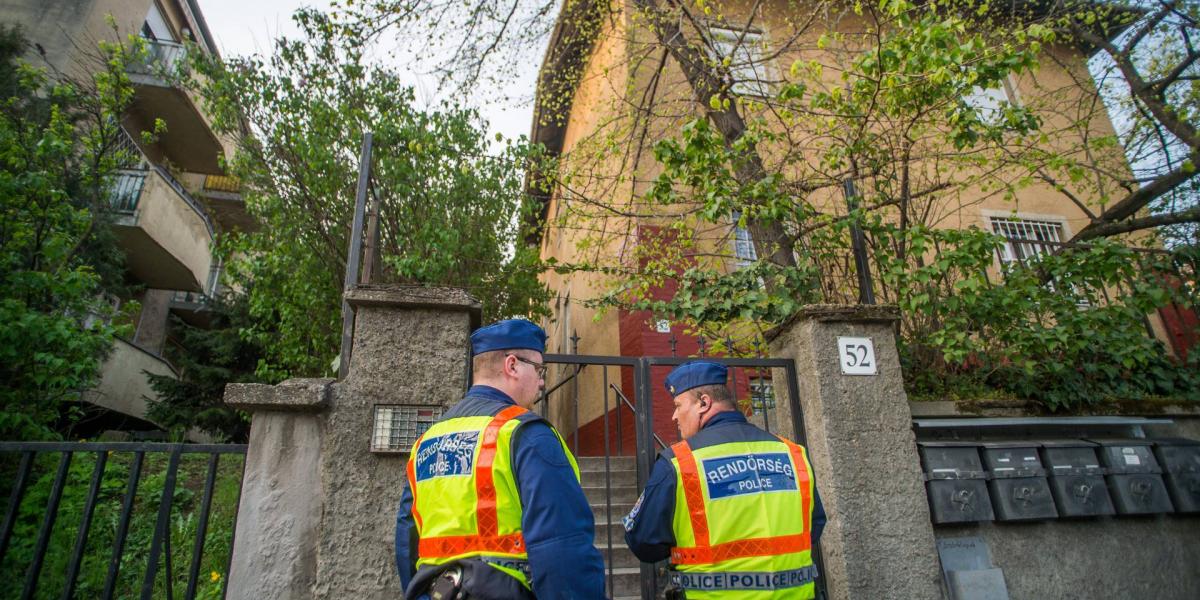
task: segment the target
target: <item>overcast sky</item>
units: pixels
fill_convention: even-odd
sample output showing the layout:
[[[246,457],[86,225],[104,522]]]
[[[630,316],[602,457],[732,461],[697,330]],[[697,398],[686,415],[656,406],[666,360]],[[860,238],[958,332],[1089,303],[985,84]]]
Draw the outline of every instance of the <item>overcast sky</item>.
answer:
[[[236,55],[265,54],[270,50],[272,41],[281,35],[298,36],[299,32],[290,15],[298,8],[309,6],[329,10],[328,0],[199,0],[200,7],[223,56],[227,58]],[[458,98],[459,103],[479,109],[489,124],[489,130],[512,138],[529,134],[532,115],[532,99],[539,60],[532,61],[519,80],[513,82],[506,94],[485,90],[466,98]],[[454,99],[435,97],[436,82],[432,77],[422,76],[401,64],[397,64],[398,71],[407,72],[418,99],[430,104]],[[495,99],[510,95],[516,100],[501,103]]]

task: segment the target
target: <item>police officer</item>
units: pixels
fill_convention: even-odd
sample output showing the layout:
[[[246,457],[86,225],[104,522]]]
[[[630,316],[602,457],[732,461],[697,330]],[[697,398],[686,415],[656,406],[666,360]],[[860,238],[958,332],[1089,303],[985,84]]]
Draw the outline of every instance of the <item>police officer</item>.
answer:
[[[604,598],[603,559],[594,545],[594,518],[580,485],[577,463],[559,434],[544,420],[530,410],[544,384],[545,332],[531,321],[505,320],[477,330],[471,336],[474,379],[464,398],[418,439],[407,465],[408,486],[403,493],[397,519],[396,562],[408,599],[433,598],[519,599]]]
[[[671,561],[671,587],[686,594],[686,598],[814,598],[816,570],[810,553],[826,521],[804,447],[752,426],[738,409],[726,385],[727,367],[713,362],[691,361],[676,368],[667,376],[666,385],[674,400],[673,418],[684,440],[661,452],[641,497],[624,521],[627,545],[643,562]]]

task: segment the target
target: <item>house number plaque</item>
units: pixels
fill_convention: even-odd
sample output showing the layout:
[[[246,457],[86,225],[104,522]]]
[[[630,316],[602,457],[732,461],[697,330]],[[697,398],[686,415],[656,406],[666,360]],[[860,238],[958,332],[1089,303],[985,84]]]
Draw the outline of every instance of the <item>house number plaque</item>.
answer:
[[[852,337],[838,337],[838,352],[842,373],[848,375],[877,375],[877,365],[872,340],[868,338]]]

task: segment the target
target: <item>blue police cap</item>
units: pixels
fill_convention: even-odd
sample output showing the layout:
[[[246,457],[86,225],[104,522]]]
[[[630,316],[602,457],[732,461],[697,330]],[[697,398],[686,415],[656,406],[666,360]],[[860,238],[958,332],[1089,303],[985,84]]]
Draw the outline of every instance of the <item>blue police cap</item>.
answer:
[[[676,396],[696,387],[711,385],[725,385],[727,377],[727,367],[717,363],[705,361],[691,361],[674,368],[665,380],[665,387],[672,396]]]
[[[500,321],[476,330],[470,337],[472,349],[472,356],[491,351],[515,349],[526,349],[544,353],[546,336],[545,332],[537,325],[525,319],[511,319]]]

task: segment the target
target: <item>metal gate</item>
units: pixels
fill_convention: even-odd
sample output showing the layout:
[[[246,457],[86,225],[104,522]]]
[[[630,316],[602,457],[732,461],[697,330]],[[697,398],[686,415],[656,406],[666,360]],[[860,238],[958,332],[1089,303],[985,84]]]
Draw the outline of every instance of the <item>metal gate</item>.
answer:
[[[9,489],[0,536],[0,572],[8,582],[0,598],[167,598],[224,598],[247,446],[243,444],[190,444],[99,442],[0,442],[0,484]]]
[[[660,598],[666,583],[666,562],[651,565],[635,561],[625,544],[620,518],[628,513],[646,481],[659,451],[680,439],[670,416],[673,406],[662,382],[672,368],[695,358],[607,356],[570,354],[546,354],[544,360],[550,367],[546,388],[535,408],[558,428],[580,461],[583,484],[597,520],[596,543],[606,561],[608,596],[618,600]],[[795,363],[791,359],[703,357],[730,367],[729,387],[747,417],[762,429],[806,443],[800,406]],[[785,389],[791,422],[780,423],[776,413],[776,390]],[[813,556],[819,572],[823,573],[819,548],[814,545]],[[825,598],[824,579],[817,578],[817,598]],[[635,479],[624,469],[633,464]]]

